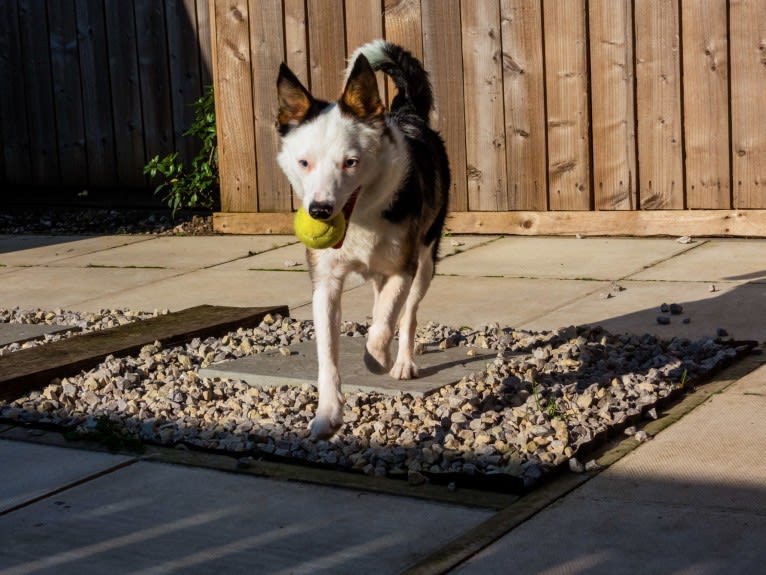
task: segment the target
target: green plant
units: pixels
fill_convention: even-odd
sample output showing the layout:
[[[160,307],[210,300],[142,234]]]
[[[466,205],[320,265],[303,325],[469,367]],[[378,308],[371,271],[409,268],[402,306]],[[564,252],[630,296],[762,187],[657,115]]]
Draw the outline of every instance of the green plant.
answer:
[[[208,86],[203,96],[194,102],[195,118],[191,126],[183,135],[197,137],[201,142],[200,150],[192,160],[189,169],[178,159],[178,152],[174,152],[162,158],[155,156],[145,166],[143,172],[153,179],[159,175],[165,180],[155,188],[155,194],[164,193],[163,200],[171,210],[174,218],[178,209],[191,208],[214,209],[218,203],[219,185],[214,95],[212,86]]]
[[[95,428],[91,431],[84,432],[74,431],[67,432],[64,435],[67,440],[74,441],[84,439],[88,439],[96,441],[102,444],[111,452],[126,451],[141,453],[144,451],[144,446],[142,441],[136,435],[126,432],[116,423],[110,420],[108,415],[100,415],[96,421]]]

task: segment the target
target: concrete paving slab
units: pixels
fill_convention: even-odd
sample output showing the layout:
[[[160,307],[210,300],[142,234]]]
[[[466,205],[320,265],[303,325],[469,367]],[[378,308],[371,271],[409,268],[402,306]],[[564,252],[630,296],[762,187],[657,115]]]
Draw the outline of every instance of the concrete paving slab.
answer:
[[[198,305],[209,304],[228,306],[260,306],[287,305],[291,307],[305,305],[311,301],[311,283],[307,272],[273,272],[227,271],[217,267],[160,279],[154,282],[113,293],[106,293],[96,298],[84,300],[77,303],[76,309],[91,310],[114,307],[124,307],[132,309],[167,309],[175,311]]]
[[[641,573],[752,573],[761,571],[766,557],[766,470],[762,455],[766,450],[766,428],[762,425],[766,396],[746,395],[736,383],[721,394],[713,396],[705,403],[559,502],[551,506],[492,545],[455,571],[460,574],[507,572],[507,565],[523,565],[526,572]],[[766,378],[766,367],[761,367],[749,377],[761,382]],[[544,554],[539,549],[540,541],[546,541]]]
[[[704,281],[715,282],[720,281],[766,283],[766,243],[762,241],[742,239],[710,239],[698,247],[634,275],[630,279],[672,281]]]
[[[43,324],[22,324],[0,323],[0,347],[14,342],[21,343],[31,340],[40,338],[46,335],[58,333],[76,328],[72,326],[51,325]]]
[[[430,288],[421,304],[418,315],[420,325],[432,321],[457,327],[462,326],[476,327],[497,322],[503,326],[517,327],[538,317],[542,316],[609,286],[606,282],[479,277],[459,277],[437,276],[433,280]],[[373,298],[371,286],[365,285],[343,293],[342,312],[344,320],[365,321],[370,320]],[[291,309],[291,315],[301,319],[311,319],[311,306],[307,305],[296,309]],[[572,324],[563,318],[564,323],[549,328],[553,329]]]
[[[501,237],[499,236],[463,234],[450,234],[442,238],[440,242],[439,257],[444,258],[468,251],[480,246],[492,243]]]
[[[80,236],[55,236],[21,235],[12,236],[2,235],[0,239],[0,264],[18,267],[46,265],[55,262],[65,261],[87,254],[91,254],[101,251],[153,240],[154,236],[142,235]]]
[[[123,267],[158,267],[172,269],[200,269],[241,258],[245,258],[250,254],[259,253],[279,247],[296,241],[293,236],[164,236],[156,237],[150,241],[116,248],[69,259],[62,265],[83,267],[92,266]]]
[[[15,441],[0,439],[0,462],[2,462],[2,480],[0,480],[0,514],[12,508],[45,495],[65,486],[110,469],[131,460],[131,457],[73,449],[64,449]]]
[[[496,357],[497,353],[489,350],[474,349],[475,356],[467,356],[468,348],[456,347],[445,350],[431,349],[415,358],[420,370],[419,379],[400,381],[385,375],[376,375],[369,372],[363,362],[365,338],[342,337],[339,355],[339,367],[345,391],[377,392],[385,394],[408,393],[416,397],[429,394],[446,385],[458,382],[466,375],[481,370]],[[317,372],[316,342],[304,342],[288,347],[292,354],[286,357],[277,351],[258,354],[216,364],[200,370],[201,376],[240,379],[256,387],[275,387],[283,385],[315,385]],[[391,344],[394,355],[398,341]]]
[[[708,336],[715,336],[718,328],[724,328],[733,338],[766,341],[766,322],[753,319],[766,317],[766,285],[760,284],[741,285],[720,284],[717,292],[710,292],[708,282],[654,282],[620,281],[619,285],[626,289],[605,300],[598,291],[518,326],[528,329],[549,329],[554,325],[588,324],[600,325],[612,333],[648,333],[664,338],[679,337],[696,338]],[[681,315],[671,316],[660,312],[661,303],[679,303],[684,307]],[[670,325],[658,325],[657,316],[670,317]],[[691,321],[687,324],[682,323],[685,318]]]
[[[490,516],[492,512],[389,496],[285,482],[202,469],[193,469],[157,463],[140,462],[0,518],[0,538],[3,542],[0,570],[2,574],[53,572],[61,575],[87,573],[197,573],[385,574],[396,573]]]
[[[465,276],[487,275],[508,277],[613,280],[622,278],[690,249],[689,245],[681,244],[671,239],[601,238],[587,238],[579,240],[568,238],[533,238],[507,237],[447,259],[437,267],[437,274],[455,274]]]
[[[121,307],[119,293],[137,286],[149,286],[155,282],[177,274],[177,271],[164,269],[139,269],[34,267],[18,269],[3,275],[2,289],[0,289],[0,307],[10,307],[53,309],[58,307],[94,311],[98,311],[99,307],[79,306],[81,302],[96,298],[101,298],[117,307]],[[136,304],[136,309],[152,311],[159,306],[152,303],[152,298],[147,296],[143,301],[131,303]]]

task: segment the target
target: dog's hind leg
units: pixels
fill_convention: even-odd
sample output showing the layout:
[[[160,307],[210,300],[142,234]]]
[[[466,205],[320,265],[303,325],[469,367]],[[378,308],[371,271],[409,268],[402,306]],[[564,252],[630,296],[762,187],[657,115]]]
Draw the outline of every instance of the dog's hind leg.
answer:
[[[312,304],[317,348],[318,372],[318,405],[316,414],[309,425],[312,438],[323,439],[331,437],[342,425],[344,397],[341,390],[341,382],[338,370],[339,343],[341,314],[341,299],[343,280],[328,273],[320,282],[315,279]]]
[[[420,302],[429,288],[434,270],[434,263],[431,247],[425,246],[420,251],[417,272],[407,297],[402,318],[399,327],[399,344],[396,362],[389,373],[393,378],[402,380],[418,378],[418,370],[413,357],[417,320],[416,315]]]
[[[367,367],[371,372],[381,374],[389,371],[391,364],[390,344],[393,337],[396,323],[406,296],[412,284],[412,276],[399,274],[385,278],[381,277],[374,277],[373,282],[375,293],[375,300],[373,308],[373,322],[369,330],[364,360]]]

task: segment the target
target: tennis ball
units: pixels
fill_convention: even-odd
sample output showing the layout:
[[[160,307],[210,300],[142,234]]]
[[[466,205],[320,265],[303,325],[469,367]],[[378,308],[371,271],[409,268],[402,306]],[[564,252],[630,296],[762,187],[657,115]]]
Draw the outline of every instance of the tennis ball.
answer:
[[[297,238],[308,247],[314,249],[324,249],[335,246],[344,239],[346,227],[345,215],[341,212],[335,217],[327,221],[317,220],[313,218],[301,207],[295,212],[294,223],[294,231]]]

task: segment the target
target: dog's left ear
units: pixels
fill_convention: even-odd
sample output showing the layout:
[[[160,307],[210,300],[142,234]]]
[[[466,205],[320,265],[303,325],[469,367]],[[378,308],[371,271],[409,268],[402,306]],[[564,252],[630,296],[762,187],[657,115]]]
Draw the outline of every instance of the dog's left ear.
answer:
[[[280,67],[277,85],[279,105],[278,122],[278,128],[282,134],[286,133],[290,128],[298,125],[305,119],[314,104],[314,100],[309,92],[301,83],[292,71],[283,63]]]
[[[382,116],[385,110],[379,95],[377,82],[374,71],[365,56],[359,54],[350,73],[343,93],[339,103],[342,112],[352,115],[360,119],[368,119]]]

